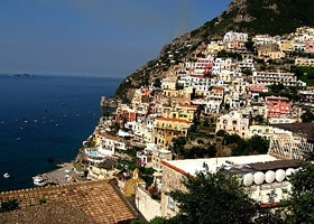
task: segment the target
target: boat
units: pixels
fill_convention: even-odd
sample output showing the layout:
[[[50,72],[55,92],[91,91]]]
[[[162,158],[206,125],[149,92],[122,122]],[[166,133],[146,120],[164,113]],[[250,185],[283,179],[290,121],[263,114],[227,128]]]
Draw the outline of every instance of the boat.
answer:
[[[41,175],[36,175],[38,176],[33,177],[33,184],[37,186],[43,186],[47,185],[47,183],[48,179],[45,177]]]
[[[11,177],[11,175],[7,172],[3,174],[3,177],[7,179]]]

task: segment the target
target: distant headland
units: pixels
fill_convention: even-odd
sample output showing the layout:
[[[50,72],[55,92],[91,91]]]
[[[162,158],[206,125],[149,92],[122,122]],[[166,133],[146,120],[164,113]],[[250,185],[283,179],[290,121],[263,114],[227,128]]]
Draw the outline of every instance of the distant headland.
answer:
[[[22,74],[9,74],[9,76],[14,77],[25,77],[30,78],[36,76],[33,74],[24,73]]]

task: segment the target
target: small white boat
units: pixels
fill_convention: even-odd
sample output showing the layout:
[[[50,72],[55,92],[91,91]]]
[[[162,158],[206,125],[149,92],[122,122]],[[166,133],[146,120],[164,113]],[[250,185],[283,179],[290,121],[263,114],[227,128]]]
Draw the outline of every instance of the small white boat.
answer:
[[[41,175],[40,175],[33,177],[33,184],[37,186],[44,186],[46,185],[48,180],[47,179],[47,178]]]
[[[11,175],[7,172],[3,174],[3,177],[7,179],[11,177]]]

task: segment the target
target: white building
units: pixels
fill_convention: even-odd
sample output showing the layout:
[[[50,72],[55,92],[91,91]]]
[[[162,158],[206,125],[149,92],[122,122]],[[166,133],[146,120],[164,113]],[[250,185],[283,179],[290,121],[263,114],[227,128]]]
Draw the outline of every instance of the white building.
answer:
[[[224,35],[223,39],[223,43],[226,44],[231,43],[233,41],[247,42],[248,40],[248,35],[247,33],[235,32],[233,31],[229,31]]]
[[[269,34],[264,34],[266,35],[256,35],[256,36],[252,38],[252,41],[257,45],[268,45],[277,44],[277,39],[268,35]]]
[[[278,84],[282,84],[285,86],[295,86],[298,84],[297,79],[297,77],[292,73],[284,72],[276,71],[278,72],[264,71],[254,71],[252,77],[252,84],[262,84],[267,86],[269,85]]]
[[[249,130],[249,128],[251,117],[251,116],[249,112],[239,111],[233,111],[228,114],[222,115],[217,119],[216,128],[216,132],[220,131],[218,130],[223,130],[229,133],[230,134],[236,134],[240,136],[241,137],[246,137]]]
[[[214,62],[212,71],[213,75],[218,75],[224,70],[231,70],[236,67],[235,63],[233,63],[232,58],[216,58]]]

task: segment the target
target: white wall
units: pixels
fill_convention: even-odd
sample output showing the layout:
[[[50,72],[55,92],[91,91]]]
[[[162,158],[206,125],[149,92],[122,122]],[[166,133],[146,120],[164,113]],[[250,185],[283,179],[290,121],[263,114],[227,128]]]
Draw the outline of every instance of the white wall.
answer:
[[[135,200],[136,206],[147,221],[149,221],[154,218],[158,216],[161,216],[161,209],[160,202],[157,201],[151,198],[151,196],[143,189],[139,186],[137,188]]]

